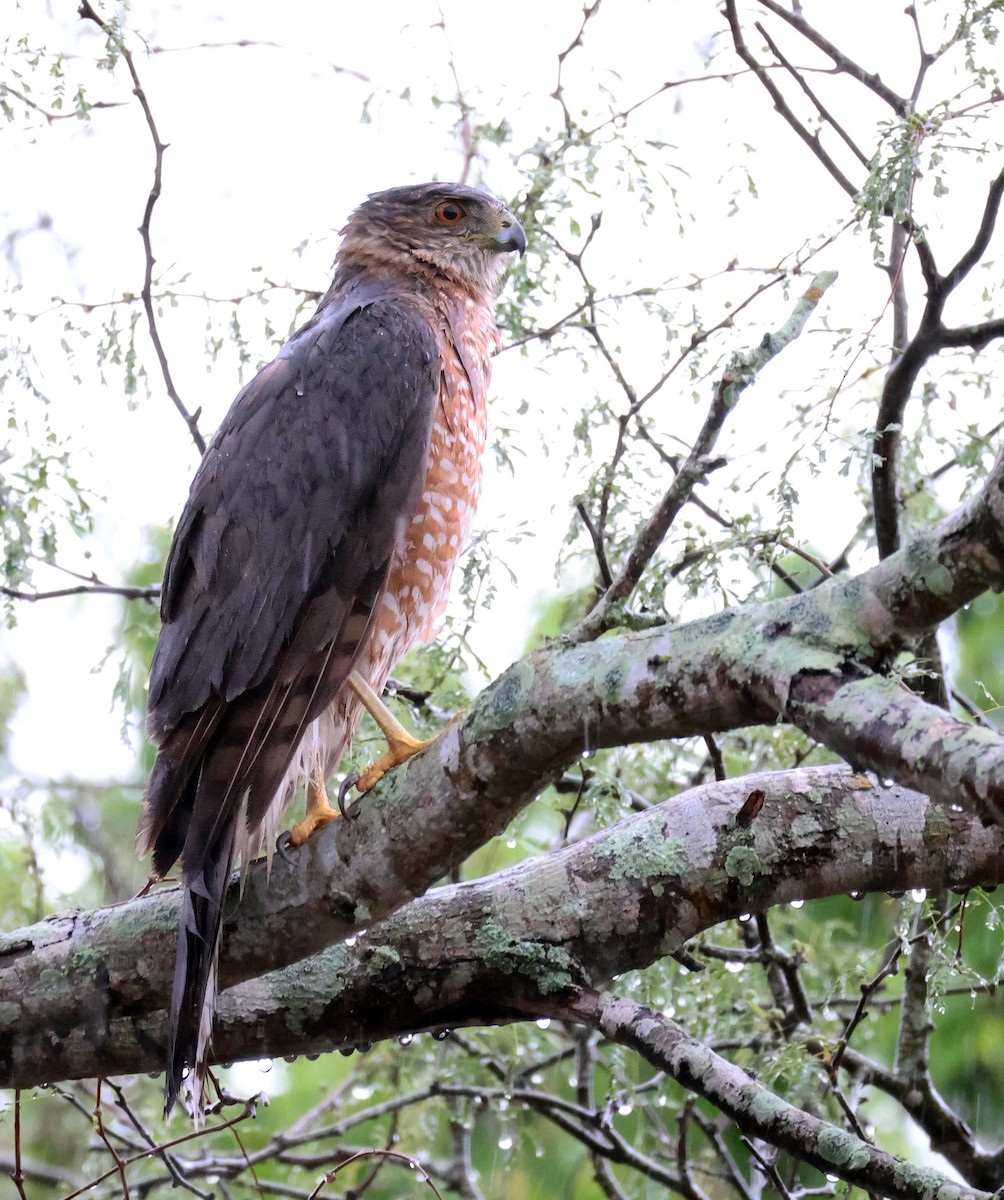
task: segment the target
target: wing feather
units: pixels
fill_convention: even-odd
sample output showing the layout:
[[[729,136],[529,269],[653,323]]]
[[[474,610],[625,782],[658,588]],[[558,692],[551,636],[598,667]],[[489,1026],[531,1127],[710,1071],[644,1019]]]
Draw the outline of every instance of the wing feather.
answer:
[[[211,443],[196,476],[168,559],[161,607],[164,625],[151,670],[148,725],[155,740],[217,692],[227,701],[263,681],[292,632],[306,600],[335,559],[344,596],[350,596],[355,582],[391,551],[403,503],[414,508],[413,486],[420,473],[438,382],[438,347],[433,329],[415,309],[389,297],[345,313],[346,303],[293,337],[276,360],[243,390]],[[380,488],[390,476],[396,485]],[[367,538],[356,536],[365,523]]]
[[[154,870],[162,876],[180,857],[184,895],[169,1027],[167,1110],[179,1094],[186,1065],[204,1075],[224,898],[237,851],[261,827],[308,725],[333,701],[353,665],[386,579],[390,558],[419,499],[441,367],[437,333],[417,304],[369,283],[323,307],[238,396],[200,464],[168,558],[162,597],[162,629],[151,670],[147,726],[159,749],[141,815],[140,845],[153,851]]]

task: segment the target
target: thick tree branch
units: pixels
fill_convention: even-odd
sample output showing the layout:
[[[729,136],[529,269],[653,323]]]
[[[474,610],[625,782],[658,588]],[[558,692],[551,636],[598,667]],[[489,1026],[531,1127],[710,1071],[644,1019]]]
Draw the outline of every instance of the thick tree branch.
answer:
[[[989,820],[1004,821],[1004,760],[1001,737],[996,731],[966,724],[924,700],[904,686],[874,675],[860,678],[840,669],[801,672],[790,693],[788,714],[795,724],[855,765],[931,791],[934,776],[941,776],[940,795],[954,790],[960,803],[968,800],[983,808]]]
[[[967,347],[976,350],[982,349],[992,341],[1004,337],[1004,319],[998,319],[976,325],[957,328],[943,328],[938,335],[943,348]]]
[[[358,819],[338,823],[309,842],[291,864],[276,862],[269,881],[264,863],[250,869],[224,944],[220,983],[225,987],[299,960],[389,915],[460,865],[586,749],[710,733],[789,718],[856,764],[868,764],[946,805],[960,805],[990,823],[1004,810],[1004,742],[997,733],[958,721],[873,672],[903,647],[904,638],[931,628],[987,587],[1004,583],[1004,458],[1000,459],[980,494],[948,518],[857,579],[834,579],[798,596],[725,612],[681,627],[613,636],[588,645],[546,647],[516,664],[487,689],[463,720],[450,727],[431,749],[391,774],[365,801]],[[152,995],[163,996],[176,933],[177,896],[165,892],[136,907],[59,918],[6,940],[0,989],[0,1063],[8,1062],[29,1018],[21,998],[45,994],[45,981],[62,971],[85,990],[65,992],[46,1016],[47,1028],[101,1043],[109,1021],[146,1011]],[[65,1055],[53,1054],[57,1073],[69,1063]],[[261,922],[267,921],[271,936],[261,938]],[[155,1024],[144,1035],[156,1046]]]
[[[214,1045],[217,1060],[305,1053],[366,1044],[417,1030],[530,1019],[570,987],[595,984],[677,950],[697,933],[746,911],[761,911],[785,901],[860,891],[992,884],[1004,881],[1004,829],[979,814],[831,766],[773,773],[704,785],[572,846],[476,882],[435,889],[368,931],[298,963],[229,988],[220,997]],[[92,914],[67,914],[6,937],[0,965],[0,1084],[20,1087],[60,1078],[160,1069],[177,907],[176,893],[163,893]],[[234,912],[223,948],[225,970],[238,944],[255,940],[260,972],[281,959],[284,922],[282,892],[248,894]],[[764,792],[762,811],[748,826],[735,820],[750,793]],[[318,860],[309,873],[318,911],[328,891],[325,865]],[[359,848],[360,867],[375,870],[374,856]]]

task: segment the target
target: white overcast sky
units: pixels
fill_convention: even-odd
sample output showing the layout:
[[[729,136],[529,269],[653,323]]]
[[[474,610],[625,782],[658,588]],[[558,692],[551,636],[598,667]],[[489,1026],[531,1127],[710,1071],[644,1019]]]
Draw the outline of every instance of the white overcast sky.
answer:
[[[167,150],[164,192],[153,219],[158,268],[191,293],[236,298],[262,278],[323,289],[344,215],[369,192],[398,183],[456,176],[462,164],[449,104],[433,111],[428,96],[449,100],[456,94],[449,54],[467,100],[483,120],[509,120],[517,147],[555,130],[561,114],[553,98],[558,53],[572,40],[582,16],[579,0],[510,0],[504,5],[393,0],[365,4],[300,0],[231,0],[203,5],[135,0],[127,20],[155,52],[146,56],[131,42]],[[96,304],[142,285],[142,260],[137,228],[151,180],[151,144],[121,63],[111,75],[86,68],[102,44],[98,30],[75,19],[76,3],[0,1],[0,28],[67,55],[66,73],[87,78],[89,99],[121,102],[84,124],[66,119],[28,135],[15,126],[0,131],[0,211],[18,283],[18,311],[42,315],[54,296]],[[763,98],[725,83],[704,83],[668,93],[631,120],[632,136],[671,147],[650,152],[702,218],[681,237],[668,210],[655,225],[641,223],[636,195],[616,190],[593,204],[605,213],[594,261],[614,278],[656,281],[723,270],[733,257],[767,267],[843,211],[842,198],[780,125]],[[81,474],[106,497],[95,560],[87,565],[67,541],[67,563],[114,581],[141,549],[143,527],[165,522],[179,512],[197,457],[181,422],[159,390],[130,413],[119,394],[75,387],[58,349],[59,317],[34,322],[53,400],[53,421],[89,459]],[[31,694],[16,722],[13,751],[19,769],[36,778],[128,776],[134,763],[110,706],[111,672],[96,670],[114,633],[114,600],[27,606],[5,647],[29,670]],[[579,50],[568,57],[564,82],[570,103],[602,116],[607,94],[628,105],[668,81],[700,75],[717,21],[715,0],[606,0]],[[524,401],[530,412],[516,436],[517,483],[489,472],[481,520],[487,526],[513,532],[525,519],[539,525],[540,538],[512,552],[528,598],[552,584],[545,565],[569,519],[566,509],[548,517],[548,486],[569,495],[560,467],[562,435],[549,424],[548,405],[579,369],[507,357],[498,360],[494,390],[504,399],[506,421]],[[210,433],[239,388],[237,363],[225,353],[207,370],[204,309],[196,304],[165,319],[165,334],[179,391]],[[825,14],[831,35],[868,65],[902,40],[902,0],[805,0],[806,15]],[[843,283],[828,312],[832,324],[881,308],[881,281],[864,254],[859,262],[820,259],[814,266],[840,268]],[[478,648],[498,670],[519,651],[526,622],[495,613]],[[730,180],[739,146],[755,140],[758,196],[731,215]],[[521,192],[526,167],[500,152],[483,163],[484,183],[503,197]],[[780,429],[787,400],[753,410],[745,437],[752,448],[773,421]],[[663,347],[626,328],[624,342],[656,371]],[[755,315],[760,330],[782,322],[791,305],[777,295]],[[913,47],[905,43],[888,83],[907,88]],[[789,372],[812,357],[811,333],[789,355]],[[575,211],[587,226],[592,200],[573,188]],[[965,184],[957,199],[969,218]],[[983,203],[975,184],[968,208]],[[311,238],[302,257],[291,251]]]

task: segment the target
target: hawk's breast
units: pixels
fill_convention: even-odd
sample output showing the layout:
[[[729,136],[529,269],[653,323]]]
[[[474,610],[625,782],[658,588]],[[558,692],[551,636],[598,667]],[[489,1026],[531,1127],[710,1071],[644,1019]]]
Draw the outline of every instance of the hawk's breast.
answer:
[[[490,373],[490,356],[498,344],[493,316],[469,301],[461,324],[452,319],[442,337],[442,378],[426,459],[425,477],[417,509],[392,560],[386,588],[376,619],[373,648],[392,665],[418,640],[431,638],[446,605],[454,566],[466,543],[481,490],[483,456],[487,429],[486,397]],[[370,680],[379,689],[384,680]]]

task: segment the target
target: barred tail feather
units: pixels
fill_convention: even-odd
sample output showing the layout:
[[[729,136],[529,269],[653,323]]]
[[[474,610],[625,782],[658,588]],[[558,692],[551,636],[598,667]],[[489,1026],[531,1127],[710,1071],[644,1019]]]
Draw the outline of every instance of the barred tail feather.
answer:
[[[139,844],[152,847],[155,871],[162,877],[180,856],[182,896],[178,947],[169,1017],[165,1117],[184,1090],[192,1116],[201,1119],[208,1067],[225,893],[233,869],[257,856],[292,794],[288,769],[312,725],[337,696],[354,663],[372,620],[373,604],[386,574],[386,563],[367,577],[366,586],[343,614],[335,637],[321,638],[321,617],[312,604],[269,678],[227,702],[215,699],[185,720],[163,739],[148,789]]]
[[[168,1116],[182,1090],[186,1098],[186,1106],[197,1123],[201,1123],[205,1105],[204,1097],[217,986],[217,974],[224,900],[231,873],[233,854],[234,828],[232,823],[206,858],[201,870],[191,878],[184,880],[177,953],[171,999],[164,1116]]]

